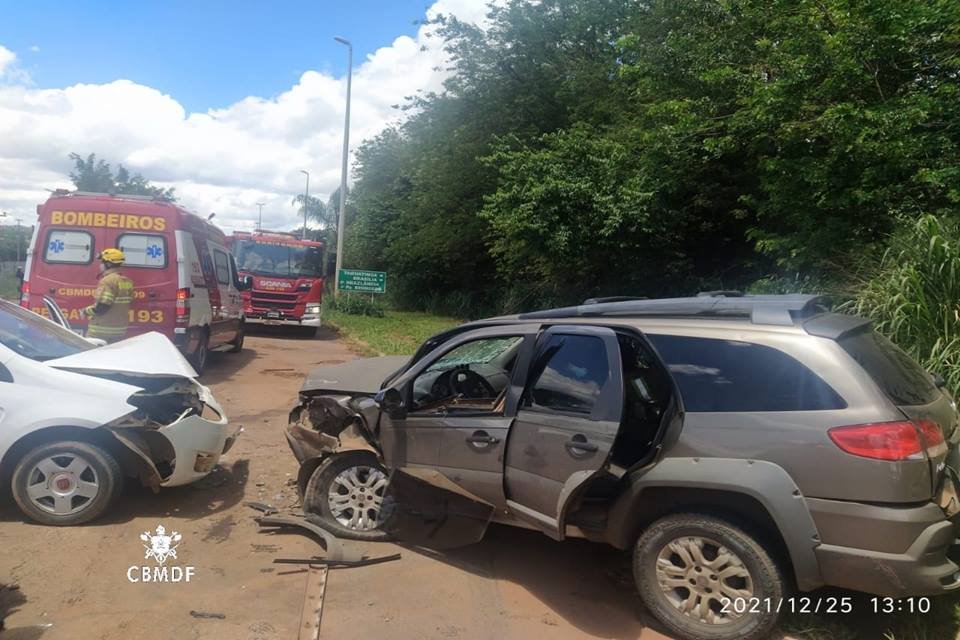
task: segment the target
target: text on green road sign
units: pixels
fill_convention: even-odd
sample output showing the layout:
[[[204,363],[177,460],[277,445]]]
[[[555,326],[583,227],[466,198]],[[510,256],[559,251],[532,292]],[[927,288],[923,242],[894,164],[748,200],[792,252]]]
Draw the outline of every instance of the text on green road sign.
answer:
[[[339,273],[338,285],[339,291],[348,291],[378,293],[385,293],[386,289],[386,272],[361,270],[341,269]]]

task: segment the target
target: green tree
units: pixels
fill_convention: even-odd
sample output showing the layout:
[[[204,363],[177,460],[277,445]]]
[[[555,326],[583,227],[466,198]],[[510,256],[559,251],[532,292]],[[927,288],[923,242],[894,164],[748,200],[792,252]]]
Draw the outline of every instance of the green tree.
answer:
[[[91,153],[85,158],[76,153],[71,153],[69,157],[74,163],[74,169],[70,174],[70,178],[77,190],[100,193],[153,196],[175,201],[175,188],[163,188],[152,185],[148,180],[138,173],[131,175],[123,165],[118,165],[116,175],[112,172],[110,164],[101,159],[97,159],[96,155]]]

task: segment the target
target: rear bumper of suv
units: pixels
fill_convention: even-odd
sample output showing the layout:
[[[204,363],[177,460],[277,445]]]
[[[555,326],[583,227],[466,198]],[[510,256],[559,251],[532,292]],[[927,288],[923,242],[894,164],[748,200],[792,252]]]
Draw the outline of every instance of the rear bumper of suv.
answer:
[[[905,596],[936,595],[960,589],[960,568],[948,557],[957,540],[958,525],[946,518],[943,510],[933,503],[909,507],[892,507],[807,498],[807,502],[822,539],[815,551],[824,583],[831,586],[895,597]]]

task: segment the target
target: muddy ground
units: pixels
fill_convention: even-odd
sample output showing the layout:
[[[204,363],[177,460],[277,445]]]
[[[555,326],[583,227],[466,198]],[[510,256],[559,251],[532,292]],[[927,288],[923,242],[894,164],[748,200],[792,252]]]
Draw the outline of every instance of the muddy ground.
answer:
[[[0,589],[0,612],[10,610],[2,640],[96,638],[273,640],[298,638],[308,572],[297,567],[271,564],[274,557],[303,557],[319,550],[313,541],[298,535],[260,534],[244,501],[259,500],[287,509],[299,504],[293,482],[298,467],[283,438],[286,417],[306,372],[315,365],[341,362],[354,357],[334,334],[324,331],[314,340],[290,338],[277,331],[249,337],[241,354],[214,354],[203,382],[211,386],[231,420],[244,426],[245,432],[214,474],[197,485],[165,490],[158,494],[129,485],[111,513],[93,524],[72,528],[43,527],[25,522],[7,497],[0,500],[0,583],[16,584],[16,589]],[[482,544],[440,555],[382,544],[364,545],[371,556],[402,552],[402,560],[370,567],[331,571],[327,579],[321,627],[321,638],[492,638],[665,638],[648,627],[633,590],[628,557],[614,550],[581,541],[557,543],[537,533],[494,526]],[[190,583],[131,583],[126,576],[129,566],[149,565],[139,535],[160,525],[183,535],[176,563],[196,567]],[[194,618],[191,611],[224,616]]]

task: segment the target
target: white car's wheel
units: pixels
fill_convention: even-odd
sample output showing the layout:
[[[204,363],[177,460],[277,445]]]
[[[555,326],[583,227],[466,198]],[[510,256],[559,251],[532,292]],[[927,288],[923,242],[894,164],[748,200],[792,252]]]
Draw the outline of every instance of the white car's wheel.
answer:
[[[15,501],[23,513],[32,519],[43,524],[63,526],[80,524],[91,520],[102,514],[121,490],[123,478],[119,465],[110,453],[98,446],[88,443],[67,441],[43,444],[30,451],[17,464],[11,477],[11,490]]]

